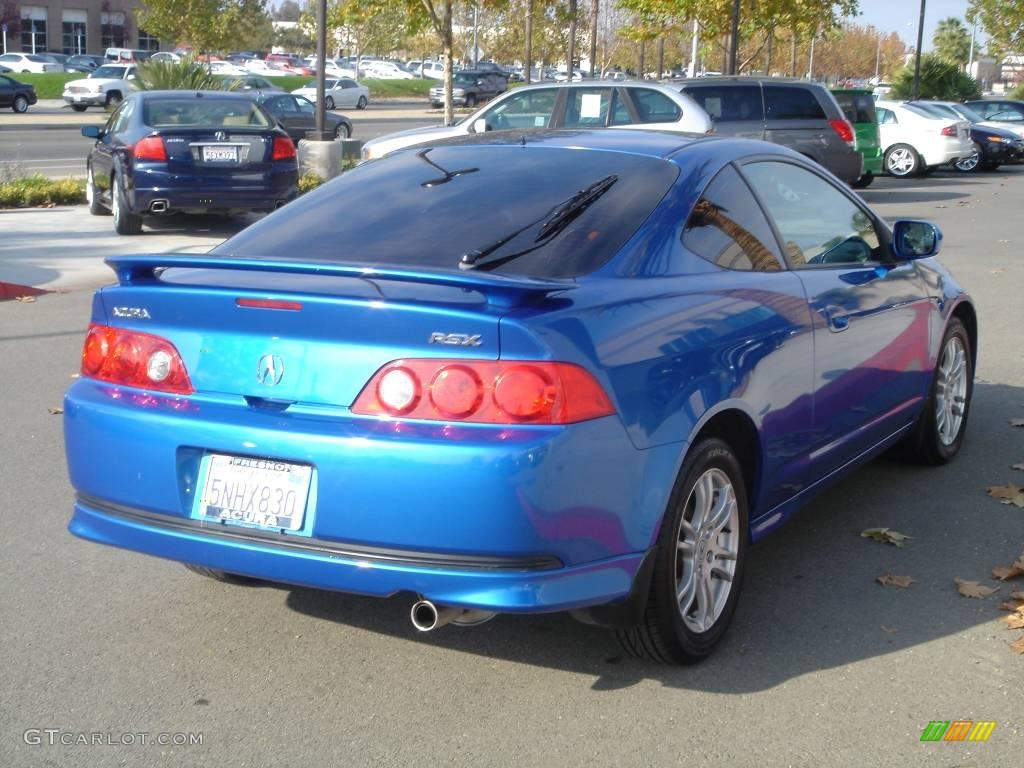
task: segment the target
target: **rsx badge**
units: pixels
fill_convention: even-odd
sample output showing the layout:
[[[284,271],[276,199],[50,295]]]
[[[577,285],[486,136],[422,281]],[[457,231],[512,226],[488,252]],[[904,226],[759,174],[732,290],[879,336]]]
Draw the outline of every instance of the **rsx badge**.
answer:
[[[430,336],[429,343],[434,344],[442,344],[456,346],[480,346],[482,343],[481,336],[477,334],[471,335],[466,334],[433,332]]]

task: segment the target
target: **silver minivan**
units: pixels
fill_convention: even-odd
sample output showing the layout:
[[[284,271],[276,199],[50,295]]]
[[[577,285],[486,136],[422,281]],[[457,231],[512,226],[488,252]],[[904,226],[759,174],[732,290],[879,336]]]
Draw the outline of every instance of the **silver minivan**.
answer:
[[[712,118],[716,135],[721,135],[764,140],[786,146],[815,161],[846,182],[853,183],[862,176],[862,156],[857,152],[854,130],[831,93],[824,87],[816,83],[791,79],[760,77],[726,77],[689,78],[673,85],[694,99]]]

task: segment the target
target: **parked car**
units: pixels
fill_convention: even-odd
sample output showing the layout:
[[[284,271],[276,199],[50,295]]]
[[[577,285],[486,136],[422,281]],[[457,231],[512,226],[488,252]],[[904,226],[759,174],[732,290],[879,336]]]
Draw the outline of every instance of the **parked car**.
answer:
[[[970,124],[964,120],[938,117],[918,107],[901,102],[877,100],[876,104],[883,155],[883,162],[886,172],[895,177],[908,177],[927,172],[940,166],[956,162],[971,155],[975,151],[970,139]]]
[[[872,95],[875,100],[882,99],[886,99],[892,91],[892,84],[887,82],[879,82],[872,88]]]
[[[970,123],[970,136],[974,149],[971,154],[956,161],[953,166],[960,172],[992,171],[1004,164],[1017,164],[1024,161],[1024,139],[1014,132],[998,127],[999,123],[985,121],[980,115],[964,105],[953,102],[929,101],[913,101],[908,103],[920,108],[940,118],[966,120]]]
[[[16,113],[26,113],[29,106],[38,103],[34,85],[21,83],[10,76],[0,74],[0,107],[10,108]]]
[[[83,79],[69,81],[64,88],[63,99],[74,111],[83,112],[90,106],[99,106],[107,108],[114,108],[124,100],[134,88],[133,84],[137,71],[136,66],[132,64],[119,65],[109,64],[98,68]]]
[[[586,128],[605,127],[627,129],[652,129],[703,134],[712,131],[711,119],[689,96],[667,86],[643,83],[555,83],[519,87],[507,92],[453,126],[434,126],[398,132],[370,140],[363,146],[363,159],[373,159],[404,147],[422,144],[438,139],[489,131],[516,130],[522,136],[524,132],[550,128]]]
[[[571,79],[567,70],[561,70],[556,73],[553,79],[557,82],[567,82]],[[572,82],[580,82],[585,79],[584,73],[578,69],[574,69],[571,78]]]
[[[256,96],[260,96],[265,94],[280,93],[285,93],[283,88],[258,75],[248,73],[238,77],[232,76],[224,77],[222,80],[228,90],[243,92]]]
[[[183,58],[180,54],[165,51],[155,53],[148,59],[155,62],[158,61],[162,61],[172,63],[180,62]]]
[[[673,85],[691,97],[712,117],[716,134],[746,138],[761,139],[786,146],[817,162],[841,179],[852,184],[864,175],[861,155],[856,151],[854,129],[829,91],[817,83],[781,78],[749,77],[705,77],[682,80]]]
[[[87,159],[86,195],[92,215],[113,214],[115,231],[123,235],[139,234],[146,217],[180,212],[225,214],[247,211],[268,211],[281,206],[297,195],[297,165],[295,144],[249,96],[218,91],[145,91],[130,95],[111,115],[104,127],[84,126],[81,134],[96,141]]]
[[[58,70],[63,72],[75,70],[67,70],[67,63],[70,58],[69,54],[51,52],[47,51],[42,53],[37,54],[50,61],[58,64],[62,68]]]
[[[862,158],[862,176],[851,184],[857,188],[865,188],[871,184],[875,177],[882,174],[883,165],[878,123],[871,89],[845,88],[843,89],[832,89],[832,93],[848,121],[853,126],[856,142],[856,149]]]
[[[970,100],[964,104],[979,114],[989,123],[997,123],[1000,127],[1015,132],[1024,139],[1024,101],[1019,101],[1004,99],[998,100]]]
[[[63,71],[63,65],[37,54],[13,53],[0,54],[0,65],[5,66],[14,72],[25,73],[34,73],[59,72]]]
[[[108,62],[124,64],[131,63],[136,63],[148,60],[153,55],[152,51],[140,49],[133,49],[110,47],[105,50],[104,55]]]
[[[288,134],[296,142],[305,138],[308,132],[316,129],[316,105],[311,101],[303,97],[290,94],[270,94],[260,96],[257,100]],[[325,112],[325,129],[333,133],[338,140],[352,137],[353,126],[348,117],[331,112]]]
[[[326,109],[345,108],[353,107],[359,110],[365,109],[369,102],[369,89],[350,78],[341,78],[337,79],[325,79],[325,94],[324,101]],[[300,88],[292,91],[292,94],[303,97],[311,102],[316,103],[317,83],[315,79]]]
[[[257,59],[251,59],[244,65],[247,72],[251,74],[272,78],[289,76],[293,73],[280,69],[270,65],[265,61]]]
[[[70,56],[64,66],[66,71],[73,72],[90,73],[106,62],[102,56],[88,55],[78,55]]]
[[[973,108],[968,103],[948,102],[922,102],[925,103],[940,104],[951,109],[958,115],[972,124],[983,127],[989,127],[1011,132],[1019,138],[1024,139],[1024,121],[1019,122],[994,120],[986,118],[981,112]]]
[[[222,75],[234,77],[242,77],[247,74],[247,70],[243,67],[221,60],[214,60],[207,63],[208,70],[215,75]]]
[[[437,61],[424,61],[416,73],[422,78],[439,79],[443,79],[443,62]]]
[[[362,61],[359,66],[359,71],[362,77],[377,79],[414,79],[415,75],[402,69],[396,64],[392,62],[382,61]]]
[[[475,70],[465,70],[454,73],[452,79],[453,84],[452,97],[454,104],[471,108],[508,90],[508,78],[498,73]],[[442,106],[444,102],[444,89],[442,85],[431,87],[429,94],[429,100],[432,106],[437,107]]]
[[[978,329],[973,302],[935,257],[942,235],[927,221],[886,221],[817,164],[781,146],[722,138],[693,139],[661,132],[581,131],[468,137],[361,166],[243,230],[205,255],[120,256],[108,259],[118,278],[93,304],[80,373],[64,397],[64,432],[70,479],[76,493],[69,530],[78,537],[186,563],[196,573],[224,581],[252,578],[385,597],[408,592],[415,629],[483,622],[497,613],[573,612],[580,620],[613,627],[628,651],[667,663],[706,658],[725,633],[738,603],[750,549],[821,492],[892,446],[929,465],[952,461],[962,445],[970,409]],[[821,536],[847,536],[846,526],[822,520]],[[339,217],[354,200],[387,200]]]

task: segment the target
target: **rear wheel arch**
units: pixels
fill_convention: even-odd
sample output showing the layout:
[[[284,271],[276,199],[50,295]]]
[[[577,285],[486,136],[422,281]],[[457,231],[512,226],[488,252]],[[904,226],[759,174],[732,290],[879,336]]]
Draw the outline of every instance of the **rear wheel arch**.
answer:
[[[705,439],[717,438],[726,443],[735,453],[743,473],[743,479],[751,512],[750,519],[756,517],[755,507],[762,463],[762,450],[759,432],[752,418],[740,408],[728,408],[719,411],[704,422],[689,443],[690,447]]]
[[[976,368],[977,362],[978,337],[976,312],[972,304],[968,301],[961,301],[954,309],[950,316],[960,320],[963,324],[967,332],[971,348],[971,361]]]

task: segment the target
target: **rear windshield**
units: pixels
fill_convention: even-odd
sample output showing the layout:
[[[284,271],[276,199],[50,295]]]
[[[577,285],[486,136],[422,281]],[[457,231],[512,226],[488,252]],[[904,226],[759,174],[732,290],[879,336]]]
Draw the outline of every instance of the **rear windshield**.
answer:
[[[158,99],[147,99],[144,105],[143,121],[146,125],[157,128],[172,127],[199,127],[244,126],[262,128],[268,127],[270,123],[265,115],[254,103],[240,99],[230,99],[205,96],[203,97]]]
[[[842,110],[846,119],[855,124],[873,123],[877,122],[874,101],[870,94],[839,92],[834,95]]]
[[[232,256],[448,269],[456,270],[463,254],[483,249],[508,236],[510,241],[491,255],[497,257],[535,247],[539,224],[548,220],[556,207],[584,189],[613,175],[616,181],[565,229],[540,247],[497,268],[495,272],[543,277],[572,277],[595,270],[615,254],[656,207],[678,175],[678,167],[665,160],[622,153],[543,147],[449,145],[401,152],[362,165],[246,229],[213,251]]]

